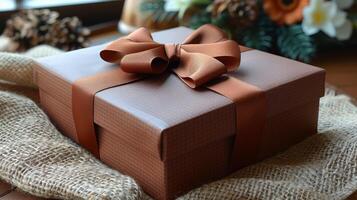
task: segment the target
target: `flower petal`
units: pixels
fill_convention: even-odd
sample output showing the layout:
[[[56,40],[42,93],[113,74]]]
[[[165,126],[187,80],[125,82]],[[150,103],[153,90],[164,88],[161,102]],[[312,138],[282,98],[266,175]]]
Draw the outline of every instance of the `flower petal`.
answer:
[[[309,6],[310,7],[314,10],[317,8],[321,7],[323,5],[324,1],[322,0],[311,0],[311,2]]]
[[[316,26],[314,26],[310,23],[305,20],[304,20],[302,24],[302,30],[303,30],[305,34],[310,35],[316,34],[319,30]]]
[[[305,7],[303,10],[303,14],[304,18],[309,17],[310,18],[311,17],[314,10],[313,7],[309,6]]]
[[[334,26],[331,22],[328,22],[324,24],[321,28],[321,30],[325,33],[330,37],[335,37],[336,35],[336,30]]]
[[[303,14],[303,22],[304,22],[311,25],[313,24],[313,15],[314,11],[313,7],[309,6],[308,5],[305,9],[304,7]]]
[[[339,9],[347,9],[351,7],[354,3],[354,0],[334,0],[336,3]]]
[[[336,15],[333,17],[332,22],[336,28],[337,27],[338,27],[344,24],[345,23],[347,14],[343,11],[337,11]]]
[[[334,3],[336,2],[324,2],[324,3],[320,9],[324,9],[322,10],[326,12],[329,19],[326,20],[330,20],[334,18],[338,10],[337,7],[338,6]]]
[[[353,30],[352,24],[350,20],[345,20],[345,23],[340,26],[336,28],[336,38],[339,40],[346,40],[350,38],[352,34]]]

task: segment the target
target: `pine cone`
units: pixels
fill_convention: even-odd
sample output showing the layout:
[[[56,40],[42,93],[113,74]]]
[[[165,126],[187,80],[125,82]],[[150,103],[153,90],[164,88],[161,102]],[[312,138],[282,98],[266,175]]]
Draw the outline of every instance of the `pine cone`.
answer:
[[[88,37],[90,33],[89,29],[83,27],[81,21],[76,17],[68,17],[56,22],[51,29],[49,33],[49,37],[52,38],[49,42],[51,45],[67,51],[73,50],[89,46],[89,42]]]
[[[51,11],[47,9],[42,10],[31,10],[21,11],[13,16],[7,21],[5,29],[3,35],[8,37],[12,40],[14,48],[12,49],[15,51],[24,51],[28,49],[37,45],[45,43],[49,39],[46,35],[49,31],[54,23],[56,22],[59,15],[57,12]]]
[[[3,35],[11,39],[12,43],[6,51],[15,51],[20,52],[25,51],[35,46],[42,44],[48,44],[68,51],[89,46],[88,45],[88,37],[90,33],[89,29],[83,27],[81,22],[77,17],[65,18],[61,20],[58,19],[59,15],[58,13],[47,9],[41,10],[31,10],[21,11],[10,18],[7,22]]]
[[[215,0],[213,4],[213,6],[212,13],[214,17],[221,15],[225,12],[229,13],[230,19],[230,25],[238,26],[243,27],[251,25],[257,18],[258,16],[258,8],[257,1],[255,0]]]
[[[229,1],[227,0],[215,0],[212,5],[212,13],[213,17],[216,17],[220,15],[224,12],[228,10],[227,9]]]

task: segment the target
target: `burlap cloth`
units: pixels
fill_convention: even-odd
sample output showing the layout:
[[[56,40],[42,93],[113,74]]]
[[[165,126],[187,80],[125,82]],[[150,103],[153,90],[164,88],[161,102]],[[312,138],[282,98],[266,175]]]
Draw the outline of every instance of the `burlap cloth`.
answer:
[[[327,94],[321,100],[319,120],[319,134],[309,138],[279,155],[260,163],[241,170],[228,177],[193,190],[178,199],[325,199],[344,199],[357,190],[357,109],[346,95],[335,95],[334,90],[328,90]],[[10,92],[0,91],[0,178],[10,183],[24,191],[34,195],[51,198],[72,199],[133,199],[148,198],[133,179],[107,167],[93,157],[80,147],[61,135],[50,122],[47,117],[37,105],[30,99]],[[36,63],[28,56],[0,53],[0,78],[23,85],[33,86],[31,79],[31,70]],[[18,90],[33,98],[35,90]],[[49,47],[42,47],[41,52]],[[4,89],[12,89],[15,87],[11,86]],[[49,49],[53,53],[60,53]]]

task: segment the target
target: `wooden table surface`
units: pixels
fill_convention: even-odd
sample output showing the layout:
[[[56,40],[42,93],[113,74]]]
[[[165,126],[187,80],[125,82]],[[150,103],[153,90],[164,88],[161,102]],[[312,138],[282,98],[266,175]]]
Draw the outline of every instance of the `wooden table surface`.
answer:
[[[29,195],[17,190],[16,188],[0,180],[0,200],[44,200],[44,199],[36,197]]]
[[[326,71],[326,81],[332,85],[333,85],[342,91],[357,99],[357,47],[352,48],[340,49],[334,51],[328,51],[321,53],[314,59],[312,63],[317,66],[324,68]]]

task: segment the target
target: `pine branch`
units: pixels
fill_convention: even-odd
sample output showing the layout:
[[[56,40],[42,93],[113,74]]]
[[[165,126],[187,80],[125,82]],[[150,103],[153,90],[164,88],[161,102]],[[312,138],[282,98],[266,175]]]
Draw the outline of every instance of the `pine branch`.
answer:
[[[210,13],[206,12],[201,12],[199,13],[194,15],[190,18],[189,25],[191,28],[196,29],[202,25],[209,23],[211,23],[211,17]]]
[[[214,18],[212,18],[212,24],[213,24],[223,29],[227,29],[229,26],[230,15],[229,15],[228,11],[224,11],[226,12],[222,12],[221,14]]]
[[[316,51],[316,46],[312,38],[304,33],[302,30],[301,25],[295,25],[293,26],[286,27],[282,27],[278,30],[277,39],[277,47],[278,47],[281,54],[287,57],[298,60],[306,62],[309,62],[314,55]]]
[[[238,32],[238,40],[248,47],[265,51],[267,51],[271,49],[273,45],[274,25],[266,16],[263,15],[259,17],[258,22],[251,27],[249,27],[243,30]]]

